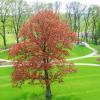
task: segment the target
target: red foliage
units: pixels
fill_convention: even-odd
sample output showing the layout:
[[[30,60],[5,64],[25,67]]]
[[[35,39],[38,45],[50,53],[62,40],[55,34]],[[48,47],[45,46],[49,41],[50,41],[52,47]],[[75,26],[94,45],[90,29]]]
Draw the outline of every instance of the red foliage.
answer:
[[[64,22],[55,14],[51,11],[41,11],[36,15],[34,16],[25,23],[20,30],[19,36],[20,38],[20,43],[17,44],[12,47],[9,52],[12,57],[15,57],[15,59],[13,63],[14,69],[14,71],[12,75],[13,77],[13,82],[16,83],[22,83],[26,80],[31,80],[31,82],[34,82],[35,80],[39,80],[40,84],[41,83],[49,84],[47,80],[49,80],[49,82],[58,81],[60,82],[62,80],[62,76],[67,73],[75,71],[74,70],[71,66],[71,68],[64,65],[67,62],[64,60],[64,56],[68,56],[69,54],[68,49],[71,49],[71,44],[74,42],[76,34],[72,32],[71,31],[68,25]],[[43,71],[47,71],[48,72],[48,76],[47,78]]]

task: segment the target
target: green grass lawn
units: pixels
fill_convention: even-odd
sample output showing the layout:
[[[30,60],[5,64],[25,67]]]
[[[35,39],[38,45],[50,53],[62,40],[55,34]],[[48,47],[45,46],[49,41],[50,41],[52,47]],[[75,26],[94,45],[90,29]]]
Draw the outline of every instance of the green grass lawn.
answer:
[[[70,52],[70,56],[67,58],[73,58],[83,56],[88,54],[92,52],[92,51],[84,46],[77,45],[76,44]]]
[[[83,46],[75,45],[77,46],[74,46],[72,50],[68,51],[70,52],[70,56],[64,58],[71,58],[83,56],[88,54],[92,52],[91,50]],[[3,59],[9,59],[8,52],[9,51],[2,51],[4,52],[0,52],[0,58]]]
[[[100,62],[96,60],[99,58],[100,58],[100,57],[90,57],[88,58],[80,59],[72,61],[72,62],[77,63],[87,63],[96,64],[100,64]]]
[[[52,92],[53,96],[52,100],[100,100],[100,67],[82,66],[76,66],[77,69],[78,67],[78,72],[76,73],[69,74],[64,78],[64,82],[60,84],[55,82],[56,83],[53,83],[51,87],[52,87]],[[11,82],[11,78],[12,68],[0,68],[0,99],[3,100],[45,100],[45,88],[43,88],[39,86],[32,86],[28,84],[24,84],[22,88],[13,88]],[[70,51],[71,55],[67,58],[71,58],[83,56],[88,54],[91,53],[91,50],[83,46],[81,46],[77,45],[73,47],[72,51]],[[100,63],[96,61],[96,56],[95,58],[91,57],[93,58],[82,59],[80,60],[76,60],[73,62],[82,63]],[[0,52],[0,58],[3,59],[9,59],[7,50],[3,52]],[[13,39],[12,42],[8,43],[11,45],[13,43]]]
[[[99,45],[92,44],[90,44],[91,47],[95,48]]]
[[[4,51],[2,52],[1,50],[0,55],[0,59],[9,59],[8,52],[9,51]]]
[[[56,83],[56,82],[52,84],[52,92],[53,96],[52,100],[100,100],[100,67],[77,66],[76,68],[78,68],[78,72],[76,73],[69,74],[64,78],[64,82],[59,84],[60,83]],[[12,68],[0,68],[0,99],[3,100],[45,100],[44,98],[45,92],[45,88],[43,88],[39,86],[31,86],[27,84],[23,85],[23,87],[21,88],[13,88],[11,84],[11,76]]]
[[[16,39],[14,34],[6,34],[7,47],[9,47],[14,44],[16,43]],[[0,47],[1,49],[4,48],[3,41],[2,37],[0,35]]]

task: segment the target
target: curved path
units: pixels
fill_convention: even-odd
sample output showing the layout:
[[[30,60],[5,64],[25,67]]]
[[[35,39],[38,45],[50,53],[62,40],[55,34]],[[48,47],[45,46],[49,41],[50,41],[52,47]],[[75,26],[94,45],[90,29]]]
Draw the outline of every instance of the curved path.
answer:
[[[67,61],[71,61],[81,59],[92,57],[100,57],[100,55],[98,55],[96,49],[92,48],[88,43],[84,42],[82,42],[88,49],[92,50],[92,53],[89,54],[84,56],[73,58],[66,59]],[[1,64],[0,67],[11,67],[12,66],[11,62],[13,61],[9,60],[0,59],[1,62],[6,62],[8,64]],[[96,66],[100,67],[100,64],[96,64],[86,63],[75,63],[75,65],[89,66]],[[8,50],[7,48],[6,50],[0,51],[1,52]]]
[[[1,51],[0,52],[7,51],[10,49],[5,49]]]
[[[89,54],[84,56],[73,58],[66,59],[69,61],[81,59],[92,57],[100,57],[100,55],[97,54],[97,50],[91,47],[88,43],[84,42],[82,42],[88,49],[92,50],[92,53]]]

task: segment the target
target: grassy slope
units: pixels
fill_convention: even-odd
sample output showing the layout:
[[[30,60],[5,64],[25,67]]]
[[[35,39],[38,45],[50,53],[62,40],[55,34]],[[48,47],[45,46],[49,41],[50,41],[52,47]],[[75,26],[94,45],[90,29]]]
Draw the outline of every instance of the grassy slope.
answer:
[[[78,71],[77,73],[70,74],[64,79],[64,83],[59,84],[57,83],[53,83],[52,85],[53,99],[51,100],[100,100],[100,67],[90,67],[84,66],[86,67],[78,66],[77,65]],[[14,88],[12,88],[11,83],[11,76],[12,69],[10,68],[0,68],[0,91],[0,96],[1,100],[44,100],[45,89],[39,86],[32,86],[25,84],[22,89]]]
[[[92,52],[92,51],[84,46],[77,45],[76,44],[70,52],[70,54],[69,58],[73,58],[83,56],[88,54]]]
[[[70,56],[66,57],[67,58],[71,58],[83,56],[88,54],[91,53],[91,50],[83,46],[82,46],[76,45],[78,46],[74,46],[72,50],[70,52]],[[9,59],[7,51],[3,51],[5,52],[0,52],[0,58],[3,59]]]
[[[99,45],[91,44],[90,44],[90,46],[96,49],[96,47]]]

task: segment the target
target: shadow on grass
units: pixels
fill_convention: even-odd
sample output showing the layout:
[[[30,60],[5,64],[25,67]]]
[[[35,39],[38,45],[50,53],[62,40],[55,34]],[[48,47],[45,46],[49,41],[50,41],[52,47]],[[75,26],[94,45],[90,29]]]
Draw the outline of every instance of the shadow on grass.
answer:
[[[82,100],[80,98],[73,95],[67,96],[63,95],[65,96],[60,96],[56,97],[53,99],[51,100]]]
[[[52,98],[45,98],[44,94],[43,93],[39,94],[33,93],[31,95],[27,92],[25,93],[24,93],[20,96],[13,99],[14,100],[81,100],[81,99],[73,95],[67,96],[63,95],[65,96],[56,96],[58,97],[52,96]]]
[[[45,97],[43,97],[43,94],[39,94],[33,93],[30,94],[29,92],[26,92],[24,93],[18,97],[16,97],[12,100],[45,100]]]

